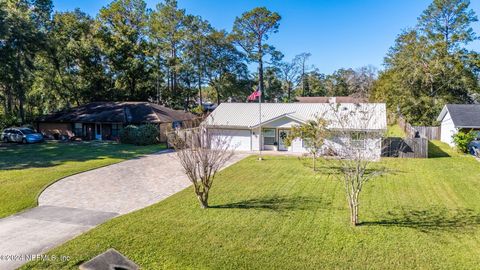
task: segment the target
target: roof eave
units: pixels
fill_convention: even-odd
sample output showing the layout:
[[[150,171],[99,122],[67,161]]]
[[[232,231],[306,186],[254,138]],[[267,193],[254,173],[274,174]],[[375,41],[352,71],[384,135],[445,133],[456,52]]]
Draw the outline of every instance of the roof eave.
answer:
[[[439,122],[442,122],[446,115],[448,111],[448,107],[447,105],[443,105],[445,106],[443,107],[441,113],[440,111],[440,115],[437,117],[437,121]],[[453,122],[453,119],[452,120]]]

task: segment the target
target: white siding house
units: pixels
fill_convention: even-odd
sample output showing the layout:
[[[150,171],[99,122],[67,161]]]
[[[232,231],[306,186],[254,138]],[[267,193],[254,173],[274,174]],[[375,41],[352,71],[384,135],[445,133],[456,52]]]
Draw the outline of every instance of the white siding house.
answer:
[[[480,130],[480,104],[446,104],[443,108],[440,114],[437,119],[437,121],[441,122],[441,141],[447,143],[452,146],[454,146],[453,137],[456,133],[462,130],[468,131],[471,130]]]
[[[329,122],[328,128],[332,130],[346,130],[353,133],[369,133],[360,144],[372,157],[377,158],[381,156],[381,138],[386,128],[386,108],[384,103],[364,103],[360,104],[346,103],[340,104],[318,103],[262,103],[260,108],[258,103],[221,103],[203,123],[211,135],[226,137],[230,142],[230,147],[240,151],[259,151],[259,149],[270,151],[280,151],[296,153],[307,153],[308,149],[304,141],[298,138],[294,140],[290,146],[285,146],[284,139],[289,133],[292,126],[301,124],[320,116]],[[325,142],[324,148],[341,150],[345,145],[345,141],[353,139],[337,136],[329,139]],[[347,115],[346,126],[338,122],[338,115]],[[355,111],[362,111],[369,112],[365,115],[350,114]],[[369,122],[363,121],[366,116]]]

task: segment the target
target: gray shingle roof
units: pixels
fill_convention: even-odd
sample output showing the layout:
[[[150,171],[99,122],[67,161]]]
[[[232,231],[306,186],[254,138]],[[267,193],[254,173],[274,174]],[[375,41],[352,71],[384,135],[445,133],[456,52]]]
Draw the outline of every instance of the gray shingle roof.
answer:
[[[440,121],[444,118],[445,114],[444,110],[448,110],[448,111],[456,128],[476,128],[480,127],[480,104],[447,104],[442,111],[438,120]]]
[[[189,120],[196,117],[192,114],[178,110],[174,110],[157,104],[146,102],[93,102],[84,105],[65,110],[39,117],[36,121],[41,122],[73,122],[92,123],[96,122],[131,123],[135,124],[148,123],[158,123]]]

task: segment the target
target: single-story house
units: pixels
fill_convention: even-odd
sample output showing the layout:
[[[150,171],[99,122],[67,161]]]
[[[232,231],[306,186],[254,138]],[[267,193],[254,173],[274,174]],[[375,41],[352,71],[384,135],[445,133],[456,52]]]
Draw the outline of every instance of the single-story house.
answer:
[[[480,137],[480,104],[446,104],[443,108],[440,114],[436,120],[441,123],[441,141],[447,143],[452,146],[454,145],[452,136],[461,131],[467,131],[474,130],[479,131],[479,139]]]
[[[231,147],[241,151],[255,151],[264,150],[283,151],[297,153],[308,153],[308,143],[296,138],[289,147],[285,145],[284,140],[289,133],[292,126],[301,124],[321,116],[328,121],[330,130],[342,129],[342,134],[350,134],[349,140],[359,140],[358,147],[368,150],[373,157],[380,157],[381,151],[381,138],[387,127],[386,112],[386,107],[384,103],[364,103],[360,104],[348,103],[337,104],[321,103],[261,103],[261,117],[258,103],[222,103],[207,117],[203,123],[212,136],[219,136],[226,137]],[[342,140],[347,138],[333,137],[326,141],[324,145],[340,150],[343,144]],[[338,121],[338,114],[349,116],[348,121]],[[367,115],[361,115],[350,112],[366,112]],[[369,121],[363,121],[366,117]],[[372,136],[363,136],[367,134]]]
[[[165,132],[173,128],[181,126],[189,127],[195,124],[197,117],[190,113],[178,110],[174,110],[161,105],[148,102],[94,102],[53,113],[39,117],[36,121],[37,130],[50,137],[58,138],[64,136],[69,138],[74,137],[78,137],[88,140],[114,140],[118,138],[120,129],[127,125],[138,125],[150,123],[159,126],[160,134],[160,141],[165,142],[166,138]]]
[[[367,103],[369,102],[368,98],[357,97],[347,96],[338,96],[334,97],[322,96],[315,96],[311,97],[296,97],[296,102],[303,103]]]

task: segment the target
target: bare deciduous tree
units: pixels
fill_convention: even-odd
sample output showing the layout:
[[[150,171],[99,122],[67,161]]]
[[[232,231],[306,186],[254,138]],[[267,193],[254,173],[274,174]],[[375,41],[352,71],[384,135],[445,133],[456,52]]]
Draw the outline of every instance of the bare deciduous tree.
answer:
[[[190,181],[192,182],[195,193],[200,203],[201,208],[209,208],[208,201],[210,191],[216,174],[234,154],[234,149],[230,149],[230,142],[227,136],[221,136],[221,134],[212,134],[202,127],[174,131],[169,134],[169,143],[174,147],[177,157]]]
[[[341,104],[331,104],[336,123],[331,132],[336,133],[332,137],[337,139],[331,144],[337,144],[341,146],[331,147],[339,159],[332,161],[340,163],[340,177],[344,184],[346,196],[350,211],[351,224],[355,226],[359,224],[359,215],[360,195],[365,184],[369,181],[385,172],[383,168],[374,163],[378,158],[380,149],[379,144],[381,144],[383,132],[380,128],[378,131],[371,131],[377,125],[382,122],[377,113],[377,109],[375,104],[352,104],[353,107],[347,108]]]
[[[297,81],[297,77],[299,76],[300,72],[299,66],[297,62],[293,61],[291,62],[282,62],[278,64],[278,68],[283,82],[284,87],[287,93],[287,101],[290,102],[292,98],[292,93],[294,86],[295,81]]]

